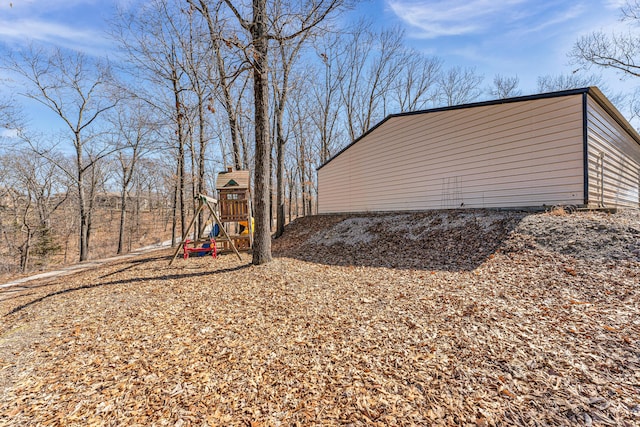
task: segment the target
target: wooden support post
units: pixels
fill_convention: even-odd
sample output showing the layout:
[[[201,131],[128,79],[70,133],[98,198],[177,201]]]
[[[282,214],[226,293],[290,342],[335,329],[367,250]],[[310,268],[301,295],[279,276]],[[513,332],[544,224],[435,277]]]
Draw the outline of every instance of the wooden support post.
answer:
[[[195,214],[187,228],[186,232],[185,233],[182,237],[180,244],[177,246],[173,256],[169,263],[169,267],[177,257],[178,254],[188,236],[190,231],[194,224],[196,219],[204,207],[202,203],[200,202],[199,206]]]
[[[222,223],[210,203],[217,203],[217,200],[208,196],[201,194],[198,195],[199,204],[198,208],[184,235],[180,243],[177,247],[169,263],[169,266],[175,261],[181,248],[182,248],[189,233],[194,224],[197,217],[206,206],[209,210],[216,224],[218,224],[220,231],[224,236],[237,256],[239,260],[243,260],[233,241],[224,228]]]
[[[240,260],[242,260],[241,256],[235,245],[230,237],[224,228],[222,223],[219,219],[217,215],[207,199],[208,198],[204,198],[202,199],[209,209],[215,221],[219,226],[220,231],[224,234],[224,236],[229,242],[231,247]]]

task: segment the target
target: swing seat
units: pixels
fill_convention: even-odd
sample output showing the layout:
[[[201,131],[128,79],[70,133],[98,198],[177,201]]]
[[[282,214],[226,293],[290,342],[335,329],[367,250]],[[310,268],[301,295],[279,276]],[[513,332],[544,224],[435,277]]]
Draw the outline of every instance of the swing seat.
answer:
[[[183,248],[183,257],[185,260],[189,258],[190,254],[198,254],[195,256],[203,256],[210,252],[213,258],[217,258],[217,244],[214,238],[210,238],[208,243],[203,244],[201,247],[198,247],[198,241],[193,241],[188,239],[184,241]]]

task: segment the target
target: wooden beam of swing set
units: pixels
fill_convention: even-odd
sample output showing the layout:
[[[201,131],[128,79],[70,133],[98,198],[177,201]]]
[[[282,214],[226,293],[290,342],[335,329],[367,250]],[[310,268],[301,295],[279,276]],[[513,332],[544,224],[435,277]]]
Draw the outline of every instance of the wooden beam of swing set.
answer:
[[[228,242],[233,250],[240,260],[242,260],[241,256],[235,245],[223,226],[211,204],[217,204],[217,199],[208,196],[200,193],[197,197],[199,201],[199,206],[187,229],[182,238],[181,243],[177,246],[172,258],[169,263],[169,267],[174,262],[177,257],[180,250],[183,246],[194,224],[196,219],[205,207],[208,208],[216,224],[218,224],[220,231]]]

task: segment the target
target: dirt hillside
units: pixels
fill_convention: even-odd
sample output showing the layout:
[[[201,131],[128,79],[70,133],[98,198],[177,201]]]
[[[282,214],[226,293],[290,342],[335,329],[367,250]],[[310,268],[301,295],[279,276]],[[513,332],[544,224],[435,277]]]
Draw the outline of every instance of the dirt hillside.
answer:
[[[278,254],[326,264],[440,270],[472,270],[497,251],[512,251],[522,248],[534,249],[585,260],[612,261],[640,261],[640,210],[621,210],[615,214],[593,211],[586,211],[569,214],[562,210],[549,213],[489,210],[452,210],[409,213],[358,215],[330,215],[301,218],[289,225],[283,238],[274,242],[274,251]]]

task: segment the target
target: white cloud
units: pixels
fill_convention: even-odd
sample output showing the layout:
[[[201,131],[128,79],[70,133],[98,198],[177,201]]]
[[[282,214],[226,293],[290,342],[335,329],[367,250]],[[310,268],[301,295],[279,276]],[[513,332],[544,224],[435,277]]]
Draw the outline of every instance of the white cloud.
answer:
[[[541,2],[534,0],[506,0],[502,1],[488,0],[386,0],[392,12],[412,28],[411,36],[418,38],[429,39],[445,36],[492,35],[497,34],[523,36],[553,28],[560,28],[564,23],[585,15],[596,0],[589,0],[581,2]]]
[[[33,41],[45,43],[86,52],[90,54],[101,54],[108,48],[109,43],[102,32],[101,27],[103,22],[100,18],[110,3],[102,3],[92,0],[16,0],[12,2],[4,0],[0,4],[0,41],[15,45]]]
[[[487,0],[439,0],[435,1],[415,0],[388,0],[388,5],[397,16],[419,32],[416,36],[424,38],[435,38],[441,36],[462,35],[480,33],[491,27],[496,18],[512,13],[514,6],[521,5],[526,0],[507,0],[503,1]]]
[[[606,7],[618,9],[621,8],[626,5],[627,1],[628,0],[608,0],[604,2],[604,3]]]
[[[2,0],[0,3],[0,10],[7,10],[19,13],[26,12],[32,12],[36,11],[42,13],[42,12],[53,11],[72,8],[84,5],[94,5],[100,1],[98,0]]]
[[[543,31],[553,27],[560,28],[561,24],[574,20],[585,13],[586,11],[585,7],[581,5],[575,5],[565,10],[561,10],[554,14],[550,14],[543,19],[538,20],[529,26],[522,26],[517,29],[517,35],[521,37],[526,35]]]
[[[0,128],[0,138],[16,138],[18,134],[18,130],[14,129]]]
[[[20,40],[29,39],[48,42],[66,41],[94,39],[97,35],[90,31],[80,30],[59,23],[36,20],[5,21],[0,20],[0,36],[12,38]]]

